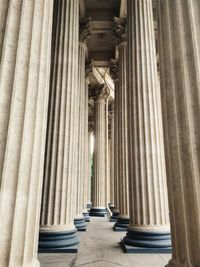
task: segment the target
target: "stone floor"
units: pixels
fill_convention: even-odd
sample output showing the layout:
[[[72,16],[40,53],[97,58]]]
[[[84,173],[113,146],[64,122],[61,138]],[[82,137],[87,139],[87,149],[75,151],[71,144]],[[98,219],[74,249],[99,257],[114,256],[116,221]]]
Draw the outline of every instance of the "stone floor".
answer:
[[[124,233],[114,232],[112,228],[113,223],[109,222],[107,218],[92,218],[90,223],[88,225],[86,233],[79,233],[81,241],[80,243],[79,250],[77,254],[39,254],[39,259],[41,263],[41,267],[76,267],[80,266],[87,267],[112,267],[116,266],[131,267],[163,267],[167,263],[170,258],[170,254],[127,254],[123,253],[119,245],[119,241],[124,235]]]

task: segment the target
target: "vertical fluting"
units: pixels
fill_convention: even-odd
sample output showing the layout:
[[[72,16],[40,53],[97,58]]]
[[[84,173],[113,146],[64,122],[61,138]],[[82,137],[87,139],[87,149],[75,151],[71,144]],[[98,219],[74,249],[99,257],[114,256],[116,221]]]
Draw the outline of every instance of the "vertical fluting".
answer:
[[[45,0],[27,1],[9,1],[7,0],[0,3],[0,106],[0,216],[0,267],[6,267],[39,266],[37,259],[37,253],[40,203],[43,171],[46,128],[47,114],[47,103],[49,88],[50,54],[53,11],[53,6],[51,2]]]
[[[185,267],[200,266],[200,165],[200,122],[199,118],[200,110],[200,25],[199,17],[200,9],[200,2],[196,0],[171,1],[167,0],[159,0],[158,5],[159,21],[158,26],[159,30],[160,58],[161,86],[161,95],[163,111],[165,149],[167,172],[167,176],[170,211],[170,217],[172,232],[173,257],[168,266],[183,266]]]
[[[89,189],[88,189],[90,186],[89,178],[90,180],[89,169],[89,148],[90,150],[89,144],[88,125],[88,115],[89,117],[88,110],[88,84],[85,80],[85,89],[84,91],[85,97],[84,110],[85,108],[84,121],[84,188],[83,205],[83,209],[86,209],[88,201],[90,200],[89,196]]]
[[[153,24],[152,1],[148,0],[127,0],[128,8],[128,75],[127,97],[128,117],[128,150],[129,170],[130,218],[131,222],[129,228],[129,232],[145,230],[150,232],[159,231],[167,232],[169,228],[167,192],[165,164],[164,160],[162,124],[161,113],[161,102],[158,81],[155,47],[155,41]],[[166,241],[164,245],[169,246],[170,242]],[[149,245],[148,242],[143,245]]]
[[[84,188],[85,178],[86,180],[85,173],[85,127],[85,95],[86,97],[85,90],[85,62],[86,44],[82,42],[79,42],[79,65],[78,63],[79,71],[79,85],[78,87],[79,95],[77,99],[79,101],[77,104],[77,108],[79,109],[78,132],[78,156],[77,177],[77,200],[76,215],[79,217],[83,217],[82,213],[83,211]]]
[[[116,109],[118,109],[118,152],[117,154],[119,158],[118,160],[119,164],[118,166],[119,178],[119,216],[129,216],[129,200],[128,169],[129,160],[128,159],[128,147],[127,142],[128,136],[127,121],[127,71],[126,73],[127,67],[127,42],[123,42],[118,46],[119,54],[119,82],[118,93],[117,95],[118,99],[116,105]]]
[[[95,134],[94,156],[94,179],[93,194],[92,203],[94,207],[105,207],[105,161],[105,109],[105,101],[104,99],[100,97],[95,102],[95,130],[94,134]]]
[[[76,199],[78,148],[78,114],[77,101],[79,95],[78,80],[78,39],[79,21],[78,17],[79,11],[79,0],[72,1],[68,0],[66,1],[60,0],[55,2],[54,7],[53,39],[55,44],[52,47],[52,61],[49,105],[48,126],[47,124],[48,132],[46,146],[46,159],[44,173],[43,195],[41,213],[41,232],[63,231],[67,231],[74,228],[73,220],[76,212]]]
[[[93,156],[93,152],[91,152],[91,142],[92,142],[91,140],[93,136],[93,128],[90,127],[90,123],[89,125],[88,130],[88,185],[87,189],[88,187],[87,194],[87,204],[91,205],[92,199],[92,166]]]
[[[114,141],[114,104],[112,104],[111,109],[112,107],[111,114],[111,130],[110,147],[110,203],[113,207],[114,203],[114,185],[115,181],[114,172]]]
[[[114,154],[115,152],[114,160],[114,174],[115,178],[114,189],[114,200],[115,210],[118,211],[119,209],[119,169],[118,154],[117,156],[118,150],[119,140],[118,125],[119,117],[118,119],[119,113],[119,111],[116,107],[115,109],[114,118]],[[119,84],[119,80],[117,78],[115,81],[115,107],[118,105]]]
[[[118,214],[119,208],[119,164],[118,160],[119,160],[118,154],[119,138],[118,126],[119,112],[118,106],[119,94],[119,70],[118,63],[113,60],[112,59],[110,66],[110,74],[114,82],[115,94],[114,107],[115,105],[114,112],[114,148],[113,146],[114,152],[114,204],[115,208],[114,212],[117,214]]]
[[[110,200],[110,169],[109,152],[109,132],[108,126],[109,128],[109,122],[108,118],[109,116],[108,103],[108,99],[106,100],[105,109],[105,199],[106,197],[105,202],[107,207]]]

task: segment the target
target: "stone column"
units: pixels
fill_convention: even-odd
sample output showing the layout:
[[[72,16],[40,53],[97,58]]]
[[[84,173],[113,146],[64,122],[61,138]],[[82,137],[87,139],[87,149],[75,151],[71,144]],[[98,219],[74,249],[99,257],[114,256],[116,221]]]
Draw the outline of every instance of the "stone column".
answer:
[[[78,155],[78,111],[76,102],[80,93],[77,82],[78,80],[78,44],[79,14],[79,1],[60,0],[55,2],[54,11],[53,35],[50,94],[49,103],[48,126],[48,130],[46,146],[46,159],[44,173],[44,178],[42,204],[41,210],[39,250],[49,252],[53,251],[64,252],[78,251],[76,245],[79,241],[76,235],[76,229],[74,225],[74,217],[76,212],[77,174],[76,170]]]
[[[119,170],[118,153],[118,119],[119,111],[117,107],[118,107],[118,102],[119,96],[118,98],[119,90],[119,69],[118,62],[114,60],[112,60],[110,66],[110,74],[112,79],[113,79],[115,87],[115,100],[114,105],[115,103],[114,116],[114,210],[112,211],[112,215],[110,221],[115,222],[117,221],[119,213]]]
[[[90,220],[89,211],[88,213],[87,205],[90,201],[91,203],[91,197],[89,197],[89,189],[91,186],[90,179],[89,160],[90,156],[89,151],[90,148],[89,143],[88,124],[89,124],[88,119],[89,114],[88,109],[88,82],[86,79],[85,84],[85,107],[84,126],[84,185],[83,204],[83,213],[86,222],[89,222]]]
[[[117,47],[119,55],[119,81],[118,92],[116,95],[116,108],[118,111],[118,126],[116,130],[118,133],[118,145],[117,149],[118,163],[118,169],[119,195],[119,214],[117,222],[114,227],[114,231],[126,231],[128,227],[130,221],[129,216],[129,188],[128,181],[129,183],[128,166],[128,146],[127,141],[128,137],[127,120],[127,58],[126,21],[123,19],[116,18],[114,20],[114,31],[113,38],[114,42]]]
[[[115,184],[114,175],[114,142],[114,104],[113,102],[110,106],[110,204],[109,206],[112,212],[114,209],[114,182]]]
[[[94,159],[94,169],[92,189],[92,207],[90,211],[90,216],[105,216],[106,212],[106,191],[105,193],[106,174],[105,170],[106,166],[106,159],[105,155],[106,151],[105,144],[106,133],[105,129],[106,125],[105,116],[105,108],[107,99],[109,94],[108,89],[105,85],[103,88],[96,88],[95,109],[95,136]]]
[[[140,247],[140,251],[142,251],[141,247],[168,251],[171,245],[169,225],[168,205],[167,196],[166,175],[164,158],[162,121],[161,114],[161,103],[158,81],[156,58],[152,8],[152,1],[148,0],[127,0],[128,8],[128,32],[128,80],[127,95],[128,117],[127,123],[128,125],[128,157],[129,175],[130,179],[129,183],[130,205],[130,224],[127,235],[123,240],[123,244],[126,251],[134,251],[136,247]]]
[[[0,267],[38,267],[37,252],[38,242],[39,216],[44,158],[45,141],[47,114],[47,103],[49,88],[50,55],[53,8],[52,2],[46,0],[24,1],[13,1],[8,0],[0,2],[0,23],[1,27],[0,36]]]
[[[79,78],[78,87],[79,95],[76,100],[77,102],[77,108],[79,109],[78,128],[78,154],[77,177],[77,196],[76,215],[74,221],[75,227],[76,225],[77,230],[82,231],[86,231],[86,227],[87,225],[85,221],[85,217],[83,216],[84,206],[84,199],[85,183],[87,179],[85,175],[85,168],[86,164],[85,157],[85,150],[87,146],[85,136],[89,136],[84,132],[86,127],[88,130],[88,126],[84,124],[87,123],[85,118],[86,114],[86,97],[88,98],[88,93],[86,96],[85,66],[86,55],[87,47],[87,42],[90,37],[90,20],[85,19],[80,22],[79,37],[79,61],[78,66]]]
[[[200,2],[196,0],[171,1],[165,0],[158,1],[159,21],[158,25],[159,31],[160,55],[161,89],[161,95],[163,111],[165,149],[167,172],[168,191],[170,208],[170,217],[172,233],[172,240],[173,254],[168,266],[185,267],[200,266],[200,133],[200,121],[199,117],[200,111],[200,29],[199,17],[200,11]]]
[[[94,122],[90,122],[92,121],[88,122],[88,143],[89,141],[88,150],[88,182],[87,199],[87,208],[90,209],[92,205],[91,195],[92,183],[92,165],[91,167],[93,155],[91,152],[91,140],[93,136],[94,130]]]
[[[106,203],[106,207],[108,207],[108,205],[110,202],[110,168],[109,151],[109,109],[108,111],[109,106],[108,99],[106,99],[105,110],[105,159],[106,163],[105,172],[105,191]]]

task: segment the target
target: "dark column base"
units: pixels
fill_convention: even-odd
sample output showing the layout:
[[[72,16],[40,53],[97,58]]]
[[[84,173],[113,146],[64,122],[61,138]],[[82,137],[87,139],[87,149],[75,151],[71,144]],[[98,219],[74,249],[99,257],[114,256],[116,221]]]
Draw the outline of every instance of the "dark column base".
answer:
[[[116,231],[127,231],[128,229],[128,227],[130,223],[130,219],[125,217],[120,217],[119,215],[118,219],[113,228],[115,232]]]
[[[85,219],[84,215],[83,217],[77,218],[74,219],[74,224],[78,232],[79,231],[86,231],[87,224],[85,220]]]
[[[85,221],[88,222],[90,222],[90,217],[89,212],[83,212],[83,216],[85,217]]]
[[[74,229],[73,230],[58,232],[49,232],[43,231],[41,230],[39,234],[39,243],[38,252],[41,253],[77,253],[78,251],[78,245],[80,241],[77,235],[77,231],[78,230]]]
[[[113,210],[112,215],[110,219],[111,222],[117,222],[119,214],[119,211],[115,210]]]
[[[90,210],[89,216],[90,215],[92,217],[105,217],[107,215],[107,211],[106,208],[104,208],[92,207]]]
[[[121,245],[125,253],[171,253],[171,237],[170,232],[154,231],[142,231],[138,230],[128,229],[128,231],[126,235],[121,242]]]

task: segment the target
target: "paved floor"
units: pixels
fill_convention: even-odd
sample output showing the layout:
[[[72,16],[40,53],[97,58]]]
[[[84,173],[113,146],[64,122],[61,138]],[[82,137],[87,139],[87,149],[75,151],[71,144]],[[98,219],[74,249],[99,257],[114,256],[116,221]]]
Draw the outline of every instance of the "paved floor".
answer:
[[[119,245],[119,241],[126,233],[113,232],[112,227],[113,223],[109,222],[108,219],[102,218],[92,218],[91,222],[88,225],[86,233],[79,233],[81,241],[79,248],[79,252],[76,254],[39,254],[39,259],[41,263],[41,267],[76,267],[80,266],[87,267],[121,267],[119,266],[128,267],[164,267],[170,258],[170,254],[127,254],[123,253]]]

